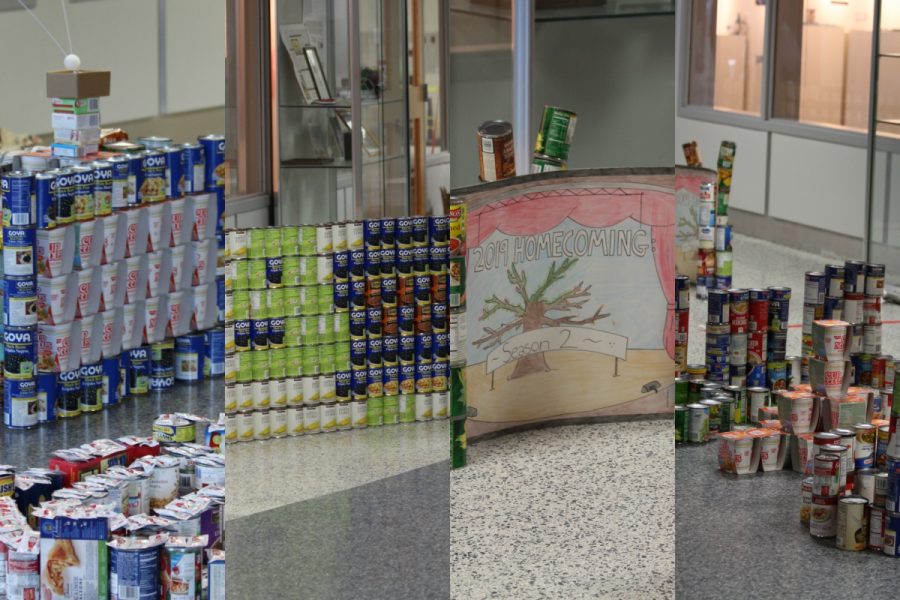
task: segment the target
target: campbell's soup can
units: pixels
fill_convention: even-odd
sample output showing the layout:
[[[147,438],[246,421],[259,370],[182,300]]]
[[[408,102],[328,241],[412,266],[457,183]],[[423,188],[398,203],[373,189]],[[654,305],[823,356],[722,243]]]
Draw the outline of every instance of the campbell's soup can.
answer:
[[[810,535],[819,538],[826,538],[835,537],[836,533],[837,519],[836,519],[838,496],[825,496],[813,494],[811,501],[810,520]]]

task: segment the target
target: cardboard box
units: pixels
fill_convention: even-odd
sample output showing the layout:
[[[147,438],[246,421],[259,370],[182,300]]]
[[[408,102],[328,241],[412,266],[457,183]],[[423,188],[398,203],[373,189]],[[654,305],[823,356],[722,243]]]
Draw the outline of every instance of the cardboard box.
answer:
[[[99,146],[95,143],[91,144],[69,143],[54,143],[52,146],[53,155],[58,157],[75,158],[84,158],[90,155],[98,154]]]
[[[209,575],[209,600],[225,600],[225,551],[218,549],[211,549],[209,553],[208,571]]]
[[[60,113],[53,112],[51,118],[51,125],[52,129],[77,129],[98,128],[100,125],[100,117],[99,113],[76,114]]]
[[[82,128],[84,129],[70,128],[66,128],[54,129],[54,142],[64,144],[72,143],[91,144],[98,145],[101,138],[101,129],[97,127]]]
[[[52,98],[53,112],[80,114],[86,113],[99,112],[99,98]]]
[[[40,523],[41,573],[42,600],[78,600],[90,598],[108,598],[109,569],[106,545],[109,535],[107,518],[70,518],[58,516],[54,518],[42,518]]]
[[[60,71],[48,72],[46,79],[47,98],[64,98],[68,99],[95,98],[109,96],[110,90],[110,72],[89,70],[69,71]]]

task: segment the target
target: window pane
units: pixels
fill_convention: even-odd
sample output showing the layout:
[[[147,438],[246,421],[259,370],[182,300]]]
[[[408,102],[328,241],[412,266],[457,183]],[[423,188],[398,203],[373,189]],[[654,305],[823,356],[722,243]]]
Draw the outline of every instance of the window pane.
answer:
[[[690,27],[690,37],[689,104],[710,107],[721,110],[761,115],[762,80],[765,32],[765,3],[761,0],[693,0]]]

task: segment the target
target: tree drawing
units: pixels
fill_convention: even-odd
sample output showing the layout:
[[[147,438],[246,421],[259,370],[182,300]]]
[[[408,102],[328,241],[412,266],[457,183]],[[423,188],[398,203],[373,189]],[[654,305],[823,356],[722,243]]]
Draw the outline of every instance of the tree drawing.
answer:
[[[552,318],[548,313],[570,313],[582,309],[590,298],[591,285],[585,286],[582,281],[568,290],[548,299],[547,294],[579,260],[567,257],[559,266],[553,261],[544,280],[533,292],[529,294],[526,273],[517,269],[514,264],[507,270],[507,277],[520,300],[513,302],[505,297],[501,299],[496,293],[486,300],[481,319],[483,321],[500,311],[513,314],[513,320],[496,328],[484,326],[485,335],[473,343],[488,351],[501,344],[505,335],[520,328],[523,333],[546,327],[577,326],[592,324],[601,319],[608,317],[610,313],[602,314],[602,304],[592,316],[581,319],[568,315]],[[518,359],[510,380],[534,373],[550,371],[543,352],[528,355]]]

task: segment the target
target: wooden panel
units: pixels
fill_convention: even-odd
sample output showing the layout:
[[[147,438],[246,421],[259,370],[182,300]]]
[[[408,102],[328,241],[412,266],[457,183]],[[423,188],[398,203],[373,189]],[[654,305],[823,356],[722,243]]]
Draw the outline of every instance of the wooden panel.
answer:
[[[717,36],[716,46],[715,77],[715,107],[719,109],[745,111],[745,93],[747,66],[747,54],[748,42],[746,36],[740,35],[731,35],[727,36]]]
[[[799,120],[806,122],[840,125],[843,121],[844,89],[844,67],[846,59],[846,35],[842,29],[837,27],[811,24],[804,24],[803,30]]]

